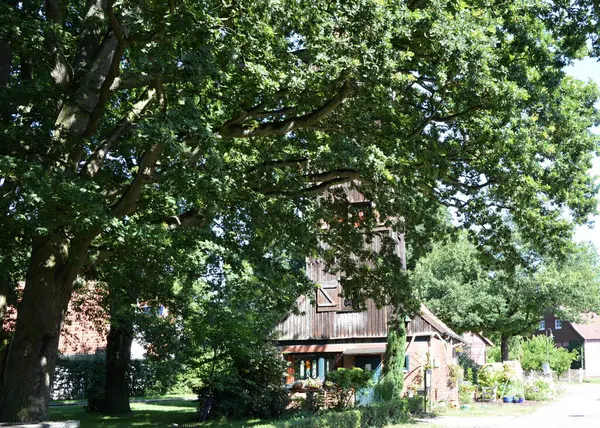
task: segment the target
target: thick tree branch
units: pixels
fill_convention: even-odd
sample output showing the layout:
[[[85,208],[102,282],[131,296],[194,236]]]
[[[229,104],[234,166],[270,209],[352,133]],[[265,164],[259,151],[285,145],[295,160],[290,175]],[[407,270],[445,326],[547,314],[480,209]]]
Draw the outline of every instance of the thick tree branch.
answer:
[[[123,77],[116,77],[110,87],[110,91],[116,91],[133,89],[148,86],[159,80],[163,83],[168,83],[180,81],[185,78],[187,73],[183,70],[179,70],[172,72],[166,72],[159,75],[155,75],[141,74],[137,76]],[[129,39],[127,41],[129,44]]]
[[[87,164],[86,171],[89,176],[95,176],[99,169],[105,157],[112,147],[132,125],[136,123],[144,112],[154,99],[156,95],[156,89],[149,89],[140,100],[135,103],[130,111],[121,120],[115,127],[107,139],[104,140],[94,152],[91,156]]]
[[[204,215],[197,209],[192,209],[177,216],[173,216],[163,220],[162,223],[167,223],[171,228],[182,227],[200,227],[205,226],[208,222],[208,217]]]
[[[95,134],[101,117],[104,112],[105,106],[110,94],[110,88],[118,75],[120,70],[120,64],[126,45],[125,34],[113,10],[113,2],[109,0],[106,12],[110,20],[112,31],[117,40],[117,46],[111,60],[110,66],[102,84],[99,91],[98,101],[91,115],[87,128],[84,133],[84,137],[90,137]]]
[[[73,80],[73,70],[65,55],[57,33],[54,29],[51,29],[45,38],[46,47],[53,58],[53,64],[50,73],[55,83],[60,86],[68,86]],[[45,0],[46,14],[47,21],[54,23],[55,26],[62,26],[64,21],[63,12],[63,6],[61,0]]]
[[[145,152],[139,164],[137,174],[117,203],[111,209],[113,215],[118,218],[123,217],[135,211],[140,194],[144,185],[150,182],[155,169],[156,163],[164,147],[164,143],[156,143]]]
[[[88,273],[95,269],[97,266],[106,260],[114,256],[115,252],[110,250],[104,249],[100,249],[97,254],[95,258],[89,258],[88,263],[85,264],[83,268],[83,273]]]
[[[215,131],[225,138],[246,138],[262,136],[284,135],[293,130],[302,128],[317,122],[325,117],[337,108],[352,92],[352,84],[346,80],[335,95],[323,105],[315,110],[305,115],[291,118],[281,121],[259,124],[260,125],[250,124],[243,125],[239,123],[251,115],[248,115],[242,119],[238,118],[232,121],[229,121]]]
[[[249,173],[256,171],[262,168],[282,168],[290,166],[299,167],[309,162],[309,158],[296,158],[298,159],[278,160],[266,161],[253,167],[248,170],[248,174]]]
[[[8,40],[0,39],[0,88],[5,87],[8,83],[11,71],[12,60],[13,58],[11,42]]]
[[[83,15],[85,17],[82,23],[82,31],[77,49],[77,53],[74,61],[75,77],[77,79],[98,51],[102,41],[102,38],[105,33],[103,26],[106,16],[107,0],[87,0],[85,11]]]
[[[258,192],[264,194],[265,196],[288,195],[295,195],[302,194],[304,195],[321,193],[334,185],[344,183],[361,178],[360,172],[348,169],[339,169],[320,173],[309,174],[302,177],[300,177],[309,183],[318,183],[318,184],[294,190],[285,190],[273,187],[257,189]]]
[[[433,115],[432,120],[436,122],[447,122],[469,114],[474,111],[481,110],[485,108],[483,105],[474,105],[454,114],[450,114],[445,116],[437,115],[438,114]]]

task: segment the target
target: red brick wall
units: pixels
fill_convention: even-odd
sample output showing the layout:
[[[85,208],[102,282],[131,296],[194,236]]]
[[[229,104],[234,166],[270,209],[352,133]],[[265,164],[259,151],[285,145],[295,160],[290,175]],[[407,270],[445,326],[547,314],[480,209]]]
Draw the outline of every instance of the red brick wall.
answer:
[[[424,386],[424,370],[427,363],[427,353],[430,353],[429,360],[430,364],[437,366],[432,368],[431,397],[434,401],[447,400],[456,400],[458,395],[458,389],[450,386],[449,366],[454,363],[452,355],[452,346],[439,338],[433,337],[430,342],[422,341],[408,342],[406,353],[410,356],[409,370],[405,377],[405,391],[413,384],[417,390],[423,390]]]
[[[59,344],[59,353],[67,355],[74,354],[92,354],[105,349],[106,345],[106,336],[108,332],[108,315],[102,303],[103,295],[91,284],[87,284],[75,292],[69,305],[61,333]],[[2,322],[3,331],[10,331],[14,330],[17,317],[17,310],[13,307],[9,307]],[[21,292],[24,287],[24,283],[20,283],[18,292]]]
[[[91,285],[76,292],[71,301],[64,321],[59,344],[59,353],[67,355],[76,354],[92,354],[102,351],[106,348],[106,338],[108,331],[108,315],[101,302],[103,297],[101,293]]]

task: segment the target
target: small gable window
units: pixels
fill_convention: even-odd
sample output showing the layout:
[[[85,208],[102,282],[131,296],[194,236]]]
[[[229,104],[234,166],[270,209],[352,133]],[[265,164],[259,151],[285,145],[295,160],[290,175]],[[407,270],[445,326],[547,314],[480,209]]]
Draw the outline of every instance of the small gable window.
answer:
[[[562,329],[562,320],[560,320],[556,319],[555,322],[555,329]]]
[[[546,326],[545,328],[545,320],[543,320],[539,322],[538,330],[542,331],[545,330]]]

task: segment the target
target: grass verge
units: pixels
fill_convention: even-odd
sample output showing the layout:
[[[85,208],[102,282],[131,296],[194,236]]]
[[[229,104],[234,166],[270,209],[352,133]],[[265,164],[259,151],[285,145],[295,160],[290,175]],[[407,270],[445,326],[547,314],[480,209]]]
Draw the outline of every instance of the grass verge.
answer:
[[[186,401],[181,400],[175,401],[148,403],[131,403],[132,412],[126,415],[114,416],[107,416],[96,413],[89,413],[85,411],[85,407],[81,405],[50,408],[50,420],[79,420],[82,428],[90,427],[111,428],[138,427],[167,427],[174,423],[179,424],[193,422],[196,411],[196,403],[192,401]]]

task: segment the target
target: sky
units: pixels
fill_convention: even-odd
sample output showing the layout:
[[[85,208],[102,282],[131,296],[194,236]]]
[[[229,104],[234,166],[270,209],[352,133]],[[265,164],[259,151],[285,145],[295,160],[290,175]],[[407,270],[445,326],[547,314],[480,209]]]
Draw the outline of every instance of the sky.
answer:
[[[565,70],[568,74],[576,78],[586,81],[592,80],[600,87],[600,62],[591,58],[585,58],[585,59],[577,61],[571,66],[567,67]],[[575,236],[575,240],[579,242],[584,241],[592,241],[600,253],[600,216],[595,216],[593,227],[579,227],[576,231]],[[600,181],[600,158],[596,158],[593,163],[592,174],[599,176]],[[600,134],[600,127],[593,129],[593,132]],[[598,198],[600,204],[600,195]]]

